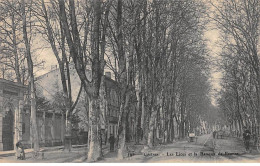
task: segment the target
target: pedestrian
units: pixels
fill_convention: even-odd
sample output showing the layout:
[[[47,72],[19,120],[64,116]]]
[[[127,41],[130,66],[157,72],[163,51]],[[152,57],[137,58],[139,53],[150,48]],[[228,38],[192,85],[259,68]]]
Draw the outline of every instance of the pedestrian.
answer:
[[[214,140],[216,136],[216,131],[214,129],[213,136]]]
[[[249,151],[250,137],[251,134],[249,130],[247,128],[245,131],[244,129],[243,138],[246,150],[247,151]]]
[[[109,140],[110,146],[110,152],[113,152],[114,151],[114,147],[115,139],[113,135],[114,134],[110,134]]]
[[[16,146],[17,150],[16,155],[17,159],[24,160],[25,160],[25,155],[24,148],[21,142],[20,141],[16,143]]]

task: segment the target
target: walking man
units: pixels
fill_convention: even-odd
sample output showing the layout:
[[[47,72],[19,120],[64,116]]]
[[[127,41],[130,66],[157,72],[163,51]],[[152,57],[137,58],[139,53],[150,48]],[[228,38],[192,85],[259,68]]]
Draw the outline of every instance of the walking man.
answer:
[[[243,138],[246,150],[247,151],[249,151],[250,138],[250,134],[251,134],[249,130],[247,129],[246,129],[243,134]]]
[[[216,131],[214,129],[213,136],[214,140],[216,137]]]
[[[113,152],[114,151],[114,147],[115,139],[113,135],[111,133],[109,138],[110,148],[110,152]]]

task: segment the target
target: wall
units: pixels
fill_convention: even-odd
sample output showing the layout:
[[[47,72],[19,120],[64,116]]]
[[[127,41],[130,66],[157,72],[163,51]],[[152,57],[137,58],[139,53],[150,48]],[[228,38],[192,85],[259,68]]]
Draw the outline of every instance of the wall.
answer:
[[[62,145],[62,144],[64,137],[65,125],[65,121],[61,114],[59,113],[55,113],[55,116],[53,112],[54,111],[46,112],[38,111],[37,114],[37,121],[38,133],[40,144],[41,147],[48,146],[53,146]],[[30,113],[28,110],[23,112],[23,137],[22,141],[26,148],[30,148],[31,147],[30,128]]]
[[[14,146],[18,141],[22,139],[22,127],[21,122],[22,120],[21,111],[23,108],[23,99],[24,93],[26,89],[26,86],[10,81],[4,79],[0,79],[0,151],[3,150],[8,150],[3,148],[7,146],[7,142],[4,142],[4,140],[8,140],[8,146],[11,145],[13,149],[16,146]],[[11,128],[7,130],[3,133],[3,126],[8,124],[2,124],[4,123],[3,118],[7,115],[7,111],[11,111],[9,115],[12,115],[11,121],[12,130]],[[7,133],[12,134],[12,139]],[[7,118],[8,122],[10,121]],[[8,126],[10,126],[9,123]]]

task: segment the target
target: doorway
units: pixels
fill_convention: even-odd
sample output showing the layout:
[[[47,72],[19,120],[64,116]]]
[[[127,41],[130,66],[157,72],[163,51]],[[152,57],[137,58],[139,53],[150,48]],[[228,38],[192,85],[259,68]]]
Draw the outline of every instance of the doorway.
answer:
[[[13,140],[14,134],[14,122],[13,124],[14,120],[14,116],[13,113],[11,109],[9,109],[9,110],[3,118],[2,125],[2,135],[3,149],[4,151],[13,150],[14,148]]]

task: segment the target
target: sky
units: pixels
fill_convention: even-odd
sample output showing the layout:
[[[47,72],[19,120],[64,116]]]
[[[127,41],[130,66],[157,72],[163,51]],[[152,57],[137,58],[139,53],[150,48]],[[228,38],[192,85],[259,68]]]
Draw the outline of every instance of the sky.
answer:
[[[216,30],[210,30],[205,33],[206,40],[207,39],[208,39],[207,46],[209,50],[209,54],[213,61],[214,61],[220,58],[219,57],[218,53],[220,52],[220,48],[217,45],[219,34],[220,33]],[[222,74],[216,67],[212,66],[211,69],[211,75],[210,79],[212,88],[211,94],[212,104],[216,106],[217,105],[215,96],[217,92],[221,89],[220,83],[222,76]]]
[[[208,41],[207,43],[207,47],[209,51],[209,54],[212,59],[213,63],[220,59],[219,52],[220,54],[221,49],[218,45],[219,38],[220,34],[213,22],[211,21],[208,25],[207,30],[204,35],[205,35],[205,37]],[[222,72],[220,71],[216,67],[212,66],[211,71],[211,75],[210,79],[212,87],[211,96],[212,104],[216,106],[217,106],[216,97],[217,92],[220,91],[221,87],[220,83],[222,78]],[[212,5],[210,5],[209,2],[211,2],[215,5],[217,6],[219,2],[218,0],[204,0],[206,1],[204,2],[209,4],[207,5],[210,6],[210,10],[214,11],[214,9]],[[213,18],[212,13],[208,14]]]

